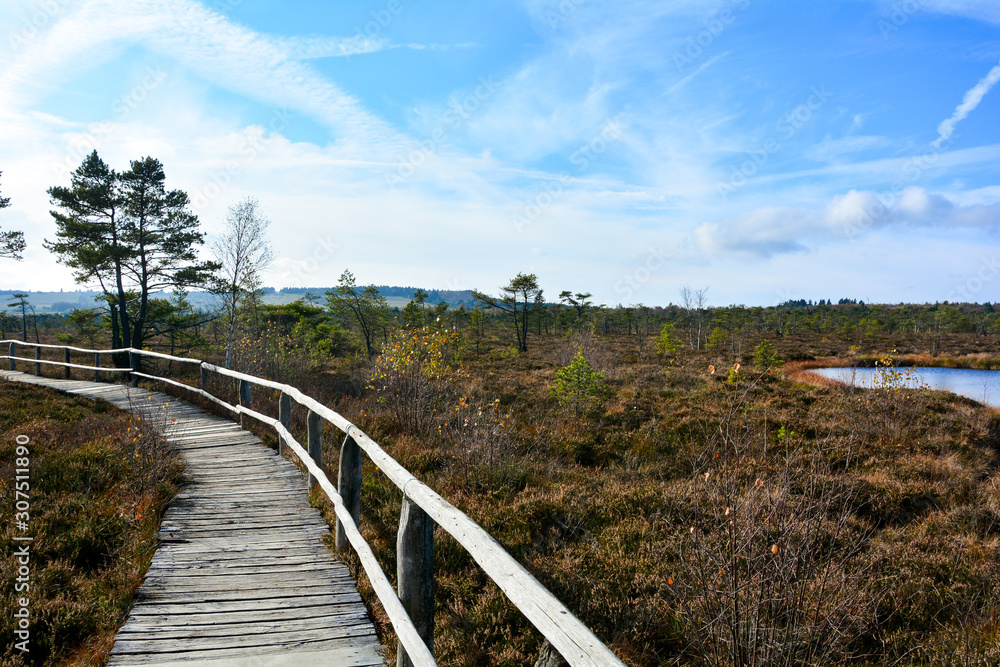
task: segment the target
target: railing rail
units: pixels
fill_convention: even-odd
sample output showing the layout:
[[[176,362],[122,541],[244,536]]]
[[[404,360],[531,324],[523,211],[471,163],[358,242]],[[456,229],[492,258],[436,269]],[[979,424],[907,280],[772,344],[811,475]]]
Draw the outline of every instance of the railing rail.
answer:
[[[15,371],[16,361],[62,366],[88,371],[129,373],[132,378],[158,381],[199,395],[237,415],[249,417],[275,429],[282,452],[288,447],[310,472],[310,487],[319,486],[333,504],[337,518],[336,548],[353,547],[400,640],[398,665],[436,666],[433,656],[433,557],[432,534],[434,522],[458,541],[509,599],[572,666],[624,666],[620,659],[490,535],[490,534],[413,475],[349,420],[293,387],[216,366],[200,360],[137,349],[95,350],[6,340],[10,351],[11,369]],[[397,545],[397,594],[358,528],[360,512],[360,450],[404,493]],[[137,359],[142,356],[194,364],[201,368],[201,387],[193,387],[182,382],[138,371]],[[334,486],[323,471],[320,420],[326,420],[345,434],[340,456],[339,487]],[[131,368],[110,368],[69,364],[69,351],[87,354],[130,354]],[[280,392],[278,420],[254,410],[248,406],[251,384]],[[240,387],[238,405],[230,404],[204,389],[208,372],[238,380]],[[300,444],[287,428],[291,400],[308,409],[308,450]],[[39,359],[42,348],[65,349],[63,362]],[[14,345],[36,347],[35,359],[14,356]]]

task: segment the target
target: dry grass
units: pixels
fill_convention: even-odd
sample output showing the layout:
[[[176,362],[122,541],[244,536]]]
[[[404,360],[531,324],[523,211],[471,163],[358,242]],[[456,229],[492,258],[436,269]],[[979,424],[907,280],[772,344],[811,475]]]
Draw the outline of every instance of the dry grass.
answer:
[[[727,384],[724,371],[737,359],[719,352],[685,353],[671,360],[640,353],[635,339],[537,337],[527,355],[471,354],[464,389],[511,418],[512,428],[499,439],[489,432],[456,433],[449,424],[418,438],[404,432],[370,398],[342,398],[338,408],[372,434],[402,463],[475,519],[536,575],[629,664],[945,664],[956,655],[981,665],[997,652],[996,607],[990,593],[1000,579],[996,491],[997,429],[991,411],[938,392],[872,393],[794,383],[771,374],[743,375],[740,385]],[[438,589],[437,654],[444,665],[508,665],[531,663],[537,655],[541,639],[453,541],[439,530],[436,537]],[[578,348],[607,376],[611,397],[602,408],[577,417],[549,396],[549,386]],[[363,530],[391,574],[400,494],[372,469],[366,470],[362,516]],[[473,447],[495,447],[517,463],[499,475],[475,470],[497,458],[468,455]]]

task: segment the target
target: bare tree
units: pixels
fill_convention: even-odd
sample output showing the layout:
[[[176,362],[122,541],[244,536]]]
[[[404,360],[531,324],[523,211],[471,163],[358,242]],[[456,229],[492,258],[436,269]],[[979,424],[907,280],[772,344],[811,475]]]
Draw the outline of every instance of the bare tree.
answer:
[[[704,313],[707,303],[706,295],[709,287],[694,291],[694,304],[697,310],[697,323],[698,327],[697,338],[697,349],[701,351],[702,332],[704,317]]]
[[[701,349],[702,330],[703,318],[703,312],[706,305],[706,296],[708,287],[698,290],[694,290],[689,286],[685,285],[680,290],[682,305],[688,317],[688,323],[689,345],[690,349]],[[695,341],[695,325],[697,322],[697,341]]]
[[[255,296],[261,285],[261,273],[273,262],[273,254],[267,235],[270,220],[261,212],[258,200],[250,196],[229,207],[223,232],[213,245],[213,250],[221,267],[213,290],[222,297],[222,306],[228,329],[226,356],[226,368],[230,367],[236,325],[241,307],[247,298]]]
[[[681,304],[688,318],[688,326],[689,348],[694,350],[693,333],[694,326],[693,311],[694,301],[693,290],[687,285],[683,285],[680,290]]]

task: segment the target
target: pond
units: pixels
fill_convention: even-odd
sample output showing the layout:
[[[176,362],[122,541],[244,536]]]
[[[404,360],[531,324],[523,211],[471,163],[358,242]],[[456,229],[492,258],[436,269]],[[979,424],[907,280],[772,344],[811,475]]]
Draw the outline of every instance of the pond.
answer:
[[[901,371],[909,371],[908,386],[923,386],[937,390],[944,390],[976,400],[992,407],[1000,407],[1000,370],[984,370],[931,367],[910,367],[897,369]],[[811,369],[811,371],[830,379],[861,387],[871,387],[873,380],[880,369],[868,368],[838,367],[840,368],[829,368]]]

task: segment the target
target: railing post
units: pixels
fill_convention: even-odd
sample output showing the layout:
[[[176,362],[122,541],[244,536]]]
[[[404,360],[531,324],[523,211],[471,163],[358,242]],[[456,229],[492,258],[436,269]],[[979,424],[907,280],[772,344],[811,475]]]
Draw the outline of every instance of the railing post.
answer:
[[[340,452],[338,490],[348,511],[351,515],[356,526],[360,526],[360,505],[362,482],[362,468],[361,449],[349,434],[343,441]],[[349,548],[349,542],[341,522],[338,519],[335,531],[335,540],[337,551],[343,551]]]
[[[100,368],[100,363],[101,357],[100,353],[94,353],[94,364],[95,368]],[[95,382],[100,382],[100,371],[95,370],[94,374],[95,378]]]
[[[319,468],[323,468],[322,442],[322,421],[319,415],[310,410],[307,417],[308,453]],[[311,491],[317,486],[318,480],[310,473],[309,480],[309,490]]]
[[[129,368],[133,371],[135,370],[135,355],[133,351],[129,350],[128,353],[129,364]],[[130,372],[126,374],[128,381],[131,386],[137,386],[137,378]]]
[[[291,417],[291,397],[282,391],[279,398],[279,421],[287,430]],[[286,446],[284,437],[279,437],[279,455],[283,456],[286,452]]]
[[[207,380],[207,375],[208,371],[203,362],[200,366],[200,387],[203,391],[206,390]]]
[[[16,345],[13,341],[9,345],[9,367],[11,371],[16,371],[16,359],[14,358],[16,355]]]
[[[548,639],[545,639],[541,647],[539,657],[535,663],[535,667],[565,667],[568,663],[551,643]]]
[[[71,370],[68,364],[70,363],[70,351],[67,346],[64,350],[64,360],[67,365],[65,367],[65,379],[71,379]]]
[[[241,379],[239,382],[239,404],[244,407],[250,408],[250,385],[249,381]],[[240,424],[241,428],[244,427],[244,419],[245,415],[241,412],[240,417]]]
[[[433,521],[421,508],[404,495],[397,538],[397,581],[398,595],[407,613],[429,650],[433,653],[434,615],[434,594]],[[397,643],[397,667],[413,667],[409,659],[402,644]]]
[[[36,361],[35,366],[35,376],[41,376],[41,364]],[[41,358],[41,347],[37,345],[35,347],[35,359],[38,360]]]

